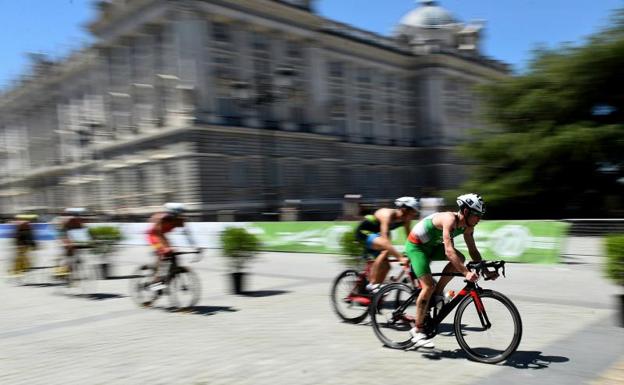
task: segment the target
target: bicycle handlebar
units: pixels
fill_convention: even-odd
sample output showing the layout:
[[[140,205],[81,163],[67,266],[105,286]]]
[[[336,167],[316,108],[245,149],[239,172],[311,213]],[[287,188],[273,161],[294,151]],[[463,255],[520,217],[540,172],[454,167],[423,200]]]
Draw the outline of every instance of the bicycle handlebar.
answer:
[[[497,274],[499,273],[499,269],[502,269],[502,274],[505,278],[505,263],[504,259],[499,261],[490,261],[470,262],[465,265],[469,270],[473,270],[482,276],[483,271],[487,272],[489,268],[494,268]],[[491,279],[486,277],[485,280],[489,280]]]

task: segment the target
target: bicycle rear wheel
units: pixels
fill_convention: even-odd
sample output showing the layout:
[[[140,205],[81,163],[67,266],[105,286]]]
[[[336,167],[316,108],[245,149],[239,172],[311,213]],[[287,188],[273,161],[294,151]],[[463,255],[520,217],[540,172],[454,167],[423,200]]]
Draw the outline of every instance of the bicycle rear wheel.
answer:
[[[330,296],[334,312],[345,322],[354,323],[359,323],[365,319],[368,314],[368,310],[371,300],[370,295],[365,292],[365,287],[367,283],[364,274],[352,269],[348,269],[339,274],[333,283]]]
[[[96,293],[96,281],[97,277],[93,265],[82,258],[74,256],[74,260],[71,264],[71,269],[67,277],[67,286],[74,295],[87,296]]]
[[[491,290],[483,290],[479,295],[479,300],[468,295],[459,305],[455,317],[454,326],[456,338],[461,347],[472,360],[485,363],[497,363],[503,361],[516,350],[520,342],[522,334],[522,324],[519,312],[511,300],[502,294]]]
[[[201,292],[201,287],[200,280],[197,274],[191,270],[185,267],[177,267],[176,273],[169,283],[169,293],[171,304],[174,307],[180,309],[188,308],[196,305],[200,298]]]
[[[155,270],[153,265],[141,265],[135,272],[132,279],[130,281],[130,293],[132,298],[138,305],[143,306],[151,305],[153,302],[159,296],[158,292],[150,290],[149,285],[154,281]]]
[[[394,283],[383,287],[375,296],[370,311],[372,324],[375,334],[384,345],[392,348],[401,349],[406,349],[413,345],[409,331],[413,326],[413,318],[415,314],[415,300],[409,300],[415,290],[404,284],[400,283]]]

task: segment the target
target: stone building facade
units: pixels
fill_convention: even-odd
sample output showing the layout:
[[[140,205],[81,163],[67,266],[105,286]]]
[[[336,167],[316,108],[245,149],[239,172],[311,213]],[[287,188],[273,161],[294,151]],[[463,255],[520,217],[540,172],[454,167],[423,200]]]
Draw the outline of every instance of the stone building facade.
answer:
[[[33,57],[33,73],[0,95],[0,213],[9,214],[26,210],[56,212],[67,206],[81,206],[114,216],[144,216],[168,201],[182,201],[205,219],[269,219],[288,207],[297,208],[305,219],[338,217],[346,194],[360,194],[365,201],[384,201],[400,195],[415,195],[456,186],[463,179],[465,163],[454,155],[453,147],[466,138],[467,131],[479,125],[475,112],[479,105],[473,86],[507,76],[507,66],[481,55],[479,47],[483,23],[461,23],[434,1],[424,1],[400,21],[392,37],[385,37],[323,18],[313,11],[313,0],[111,0],[98,2],[99,15],[89,26],[96,42],[56,63],[39,56]]]

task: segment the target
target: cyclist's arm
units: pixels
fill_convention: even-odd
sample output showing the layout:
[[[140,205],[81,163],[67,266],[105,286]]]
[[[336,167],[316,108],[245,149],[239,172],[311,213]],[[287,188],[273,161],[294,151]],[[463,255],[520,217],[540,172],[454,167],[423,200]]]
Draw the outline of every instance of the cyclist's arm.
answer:
[[[442,222],[443,241],[445,253],[447,257],[454,267],[459,272],[465,276],[469,271],[463,263],[456,250],[454,246],[454,243],[452,235],[453,226],[455,221],[453,217],[445,217]]]
[[[385,249],[399,261],[402,265],[406,266],[409,264],[409,260],[401,253],[399,252],[393,247],[389,233],[389,227],[392,217],[391,210],[389,214],[385,209],[379,217],[380,225],[380,236],[383,240]]]
[[[411,220],[409,221],[404,221],[404,228],[406,237],[408,237],[410,232],[411,232]]]
[[[473,235],[474,230],[472,228],[468,228],[464,234],[464,239],[467,246],[470,256],[473,261],[478,262],[482,261],[482,257],[476,246]],[[497,279],[498,275],[496,271],[491,271],[485,268],[484,275],[490,279]]]
[[[195,248],[197,248],[197,245],[193,238],[189,228],[185,223],[182,227],[182,232],[184,233],[188,243],[189,243],[189,245]]]
[[[69,230],[64,227],[63,227],[59,229],[59,239],[63,245],[64,247],[69,248],[73,246],[73,242],[69,236]]]
[[[464,239],[468,249],[471,259],[476,262],[480,262],[482,259],[481,255],[476,246],[473,236],[473,232],[474,232],[473,228],[468,228],[464,233]]]

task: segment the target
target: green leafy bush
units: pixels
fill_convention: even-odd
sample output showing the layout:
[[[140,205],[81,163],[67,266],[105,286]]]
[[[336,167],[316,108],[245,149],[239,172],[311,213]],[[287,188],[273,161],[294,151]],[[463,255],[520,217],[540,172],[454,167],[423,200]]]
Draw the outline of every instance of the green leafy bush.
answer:
[[[348,231],[343,234],[340,240],[341,252],[343,259],[344,263],[350,266],[357,266],[361,264],[362,260],[362,256],[364,252],[364,248],[363,244],[358,241],[355,235],[355,230],[351,231]]]
[[[233,271],[241,271],[247,263],[255,257],[256,253],[260,246],[260,241],[257,236],[240,227],[228,227],[221,233],[221,241],[223,253],[225,257],[228,257],[229,264]]]
[[[607,252],[607,262],[605,268],[607,277],[611,279],[618,284],[624,286],[624,235],[619,234],[617,235],[609,235],[605,237],[605,240]]]
[[[91,238],[94,242],[93,252],[97,254],[106,254],[110,253],[115,250],[116,245],[115,244],[120,242],[123,238],[121,232],[118,227],[112,226],[94,226],[88,228],[88,232]]]

